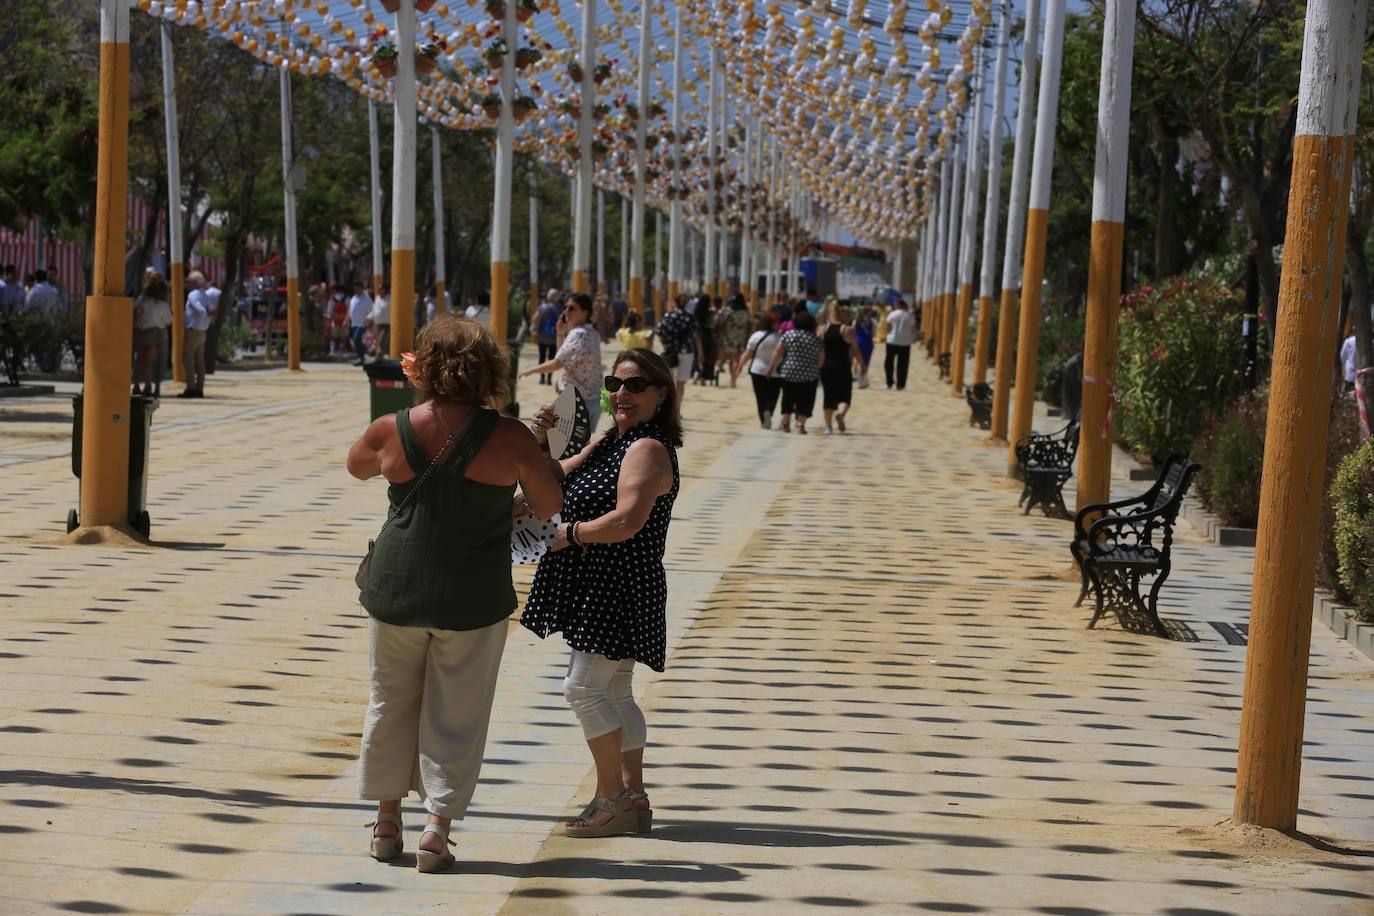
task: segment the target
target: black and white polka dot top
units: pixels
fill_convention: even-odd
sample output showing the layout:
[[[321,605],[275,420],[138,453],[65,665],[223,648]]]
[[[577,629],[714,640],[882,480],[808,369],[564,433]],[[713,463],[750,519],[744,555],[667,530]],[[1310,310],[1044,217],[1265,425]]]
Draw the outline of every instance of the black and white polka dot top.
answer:
[[[520,623],[542,638],[559,631],[572,648],[616,660],[631,658],[657,671],[664,671],[666,632],[666,578],[663,561],[671,512],[680,484],[676,450],[657,423],[650,421],[630,429],[620,438],[603,437],[588,458],[564,480],[564,521],[590,521],[616,508],[620,466],[629,447],[641,438],[655,438],[667,447],[674,472],[671,491],[657,498],[645,525],[631,539],[613,544],[591,544],[582,549],[571,547],[542,557]]]

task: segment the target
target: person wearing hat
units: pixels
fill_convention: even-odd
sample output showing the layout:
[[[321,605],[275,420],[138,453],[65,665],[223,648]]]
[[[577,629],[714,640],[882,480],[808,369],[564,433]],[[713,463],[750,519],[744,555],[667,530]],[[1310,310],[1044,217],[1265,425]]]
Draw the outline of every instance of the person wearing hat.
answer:
[[[186,278],[186,284],[189,290],[184,311],[183,357],[185,373],[185,389],[177,396],[183,398],[200,398],[204,396],[203,391],[206,373],[205,352],[206,339],[211,321],[210,304],[204,293],[205,277],[200,271],[192,271]]]

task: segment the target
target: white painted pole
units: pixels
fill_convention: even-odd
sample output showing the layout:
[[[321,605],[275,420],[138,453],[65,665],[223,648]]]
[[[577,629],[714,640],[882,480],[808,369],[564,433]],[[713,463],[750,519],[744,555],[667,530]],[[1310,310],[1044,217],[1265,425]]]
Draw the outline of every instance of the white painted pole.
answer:
[[[753,197],[752,192],[753,174],[753,140],[756,132],[750,110],[746,107],[744,113],[745,133],[743,151],[743,185],[745,197],[744,220],[740,238],[739,277],[738,292],[746,297],[751,313],[755,308],[753,281],[751,275],[751,263],[753,244]]]
[[[997,53],[994,74],[987,168],[987,185],[983,231],[980,286],[979,291],[973,381],[977,384],[986,383],[993,301],[996,294],[996,267],[997,239],[1000,217],[1000,200],[1002,161],[1002,123],[1009,40],[1010,16],[1009,0],[1002,0],[998,28]]]
[[[661,298],[657,294],[662,292],[664,279],[662,271],[663,211],[655,208],[654,270],[651,286],[653,291],[651,296],[646,290],[646,301],[654,304],[656,317],[662,314],[662,307]]]
[[[393,86],[394,108],[394,140],[393,151],[391,318],[390,357],[397,359],[413,347],[414,339],[416,113],[417,93],[415,64],[416,24],[414,0],[401,0],[396,19],[398,70]]]
[[[383,281],[384,271],[384,254],[382,228],[382,198],[380,168],[380,150],[377,106],[375,101],[369,100],[368,105],[370,140],[370,186],[372,249],[372,268],[371,291],[374,298],[378,295]]]
[[[593,109],[596,102],[596,87],[594,79],[597,47],[596,36],[596,0],[582,0],[581,63],[582,73],[579,127],[579,149],[576,221],[574,243],[573,274],[573,291],[587,293],[591,290],[589,273],[592,232],[593,207],[592,198],[594,166],[592,158]]]
[[[1368,0],[1311,0],[1306,7],[1293,156],[1270,387],[1249,622],[1233,813],[1234,822],[1290,832],[1298,827],[1314,590],[1324,499],[1323,477],[1331,407],[1332,366],[1341,331],[1338,325],[1352,159],[1355,153],[1362,61],[1368,14]]]
[[[1007,476],[1015,478],[1018,474],[1015,444],[1031,431],[1041,314],[1042,281],[1044,270],[1061,71],[1065,4],[1064,0],[1048,0],[1046,14],[1027,220],[1016,347],[1018,353],[1015,391],[1008,439]]]
[[[502,38],[509,52],[503,56],[500,77],[501,108],[498,121],[496,139],[490,260],[490,298],[491,330],[499,345],[505,345],[509,339],[510,253],[511,204],[513,191],[514,148],[515,53],[518,39],[515,2],[504,3],[505,10],[502,25]]]
[[[605,198],[603,189],[597,187],[596,192],[596,289],[598,294],[605,294],[609,286],[606,276],[605,263]]]
[[[998,326],[998,342],[990,435],[993,440],[1007,439],[1012,357],[1019,320],[1017,315],[1023,260],[1029,184],[1029,161],[1033,116],[1033,93],[1037,79],[1040,0],[1027,0],[1021,70],[1019,79],[1017,124],[1014,148],[1011,184],[1009,195]]]
[[[171,21],[162,20],[160,33],[166,154],[167,158],[169,263],[168,272],[173,313],[172,332],[172,353],[173,381],[185,382],[185,371],[183,363],[184,262],[180,164],[179,159],[179,123],[176,103],[174,55]]]
[[[531,167],[528,173],[528,195],[529,217],[528,246],[528,268],[529,296],[527,300],[527,310],[533,315],[539,304],[539,242],[538,219],[538,181],[535,169],[541,167],[535,162],[531,162]]]
[[[288,67],[282,65],[279,69],[282,168],[283,179],[285,236],[284,264],[286,275],[287,299],[286,303],[287,321],[287,370],[296,371],[300,369],[300,335],[299,322],[300,300],[294,164],[292,137],[292,119],[291,74]],[[269,315],[269,341],[272,316]]]
[[[674,3],[673,93],[671,123],[673,138],[670,151],[672,176],[671,187],[676,192],[683,184],[681,156],[683,50],[682,3]],[[667,297],[674,300],[678,294],[682,276],[684,246],[682,208],[680,200],[675,195],[669,202],[669,244],[667,286]]]
[[[719,249],[718,253],[719,279],[715,293],[724,302],[728,295],[729,281],[729,266],[730,234],[728,215],[722,205],[722,211],[719,215]],[[719,107],[720,118],[718,131],[719,141],[719,153],[717,174],[724,178],[725,174],[725,165],[729,158],[728,140],[729,136],[730,110],[728,88],[722,72],[720,80]],[[722,196],[726,192],[722,189]]]
[[[715,295],[717,281],[717,253],[716,232],[715,183],[719,172],[716,131],[718,99],[716,90],[719,65],[719,53],[713,44],[709,50],[708,107],[706,123],[707,154],[706,185],[707,205],[706,209],[704,282],[708,295]]]
[[[975,70],[969,82],[978,81],[973,87],[974,105],[968,132],[965,180],[959,253],[959,277],[951,362],[951,384],[956,396],[962,397],[967,353],[968,324],[972,309],[978,224],[981,171],[980,149],[983,102],[986,91],[984,76],[983,50],[980,44],[975,55]]]
[[[1099,88],[1098,121],[1083,366],[1083,380],[1077,497],[1077,508],[1109,500],[1112,459],[1111,433],[1117,361],[1118,324],[1123,260],[1124,223],[1127,188],[1130,108],[1137,0],[1107,0]]]
[[[946,353],[954,331],[955,310],[958,306],[959,284],[959,241],[960,229],[963,225],[963,170],[959,162],[963,155],[965,137],[959,135],[949,166],[949,233],[945,238],[944,284],[945,296],[945,313],[943,326],[940,330],[938,353]]]
[[[640,0],[641,6],[638,53],[639,57],[637,96],[638,116],[635,127],[635,170],[632,205],[632,226],[631,259],[628,272],[629,307],[635,313],[643,316],[645,308],[644,249],[646,230],[645,203],[647,175],[647,155],[646,144],[649,98],[649,80],[650,58],[654,52],[651,42],[651,0]],[[624,233],[622,225],[622,252],[624,248]],[[622,254],[622,275],[626,272]]]
[[[438,314],[446,313],[446,278],[443,191],[440,135],[436,126],[431,126],[432,170],[434,226],[436,308]]]

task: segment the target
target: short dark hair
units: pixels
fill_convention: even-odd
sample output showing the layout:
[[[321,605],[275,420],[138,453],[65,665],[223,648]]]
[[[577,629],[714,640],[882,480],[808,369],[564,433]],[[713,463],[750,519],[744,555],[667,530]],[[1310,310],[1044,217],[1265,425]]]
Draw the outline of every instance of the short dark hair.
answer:
[[[626,362],[633,363],[647,378],[665,391],[665,397],[655,417],[669,442],[675,447],[682,447],[682,430],[676,377],[661,355],[647,348],[633,348],[619,353],[611,369],[612,374],[618,366]]]
[[[816,328],[816,321],[814,316],[807,310],[803,308],[795,314],[793,321],[795,330],[815,332]]]
[[[637,313],[630,311],[625,316],[623,320],[623,326],[630,330],[634,330],[641,324],[642,320],[641,316]]]
[[[760,314],[756,330],[761,331],[770,332],[776,329],[778,322],[777,314],[771,311],[767,311]]]
[[[34,275],[36,283],[46,282],[48,278],[47,270],[42,269],[36,270]]]
[[[565,302],[570,302],[579,309],[590,315],[593,310],[593,303],[591,297],[586,293],[577,292],[568,296]]]

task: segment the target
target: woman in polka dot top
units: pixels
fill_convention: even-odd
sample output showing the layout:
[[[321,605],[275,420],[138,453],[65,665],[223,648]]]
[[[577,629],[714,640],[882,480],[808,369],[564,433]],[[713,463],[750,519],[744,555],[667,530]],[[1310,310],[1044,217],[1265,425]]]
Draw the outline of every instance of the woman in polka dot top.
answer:
[[[653,816],[641,774],[646,731],[644,715],[633,700],[632,677],[636,661],[663,672],[666,634],[666,579],[663,560],[671,511],[679,486],[676,448],[682,444],[676,382],[664,358],[647,349],[630,349],[619,355],[607,382],[614,428],[556,469],[565,476],[563,521],[552,550],[540,563],[520,622],[540,637],[561,631],[572,652],[563,692],[582,726],[597,770],[597,795],[577,819],[567,822],[566,833],[574,837],[597,837],[649,830]],[[547,406],[537,413],[531,428],[542,443],[554,420]]]

